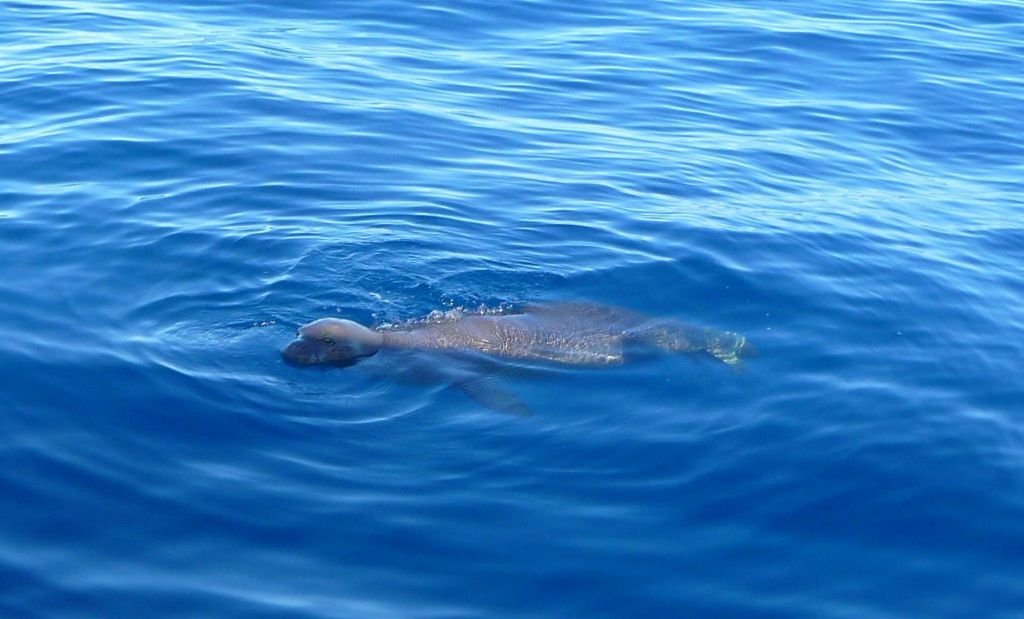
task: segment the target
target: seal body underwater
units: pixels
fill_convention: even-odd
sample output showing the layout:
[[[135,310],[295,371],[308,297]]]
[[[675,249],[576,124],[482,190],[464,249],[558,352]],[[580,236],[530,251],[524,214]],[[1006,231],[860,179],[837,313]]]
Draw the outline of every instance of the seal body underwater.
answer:
[[[297,338],[282,350],[286,362],[297,365],[349,365],[382,352],[405,354],[418,352],[417,363],[431,379],[451,382],[484,406],[523,415],[526,409],[515,397],[503,391],[494,381],[496,362],[509,361],[565,364],[577,366],[608,366],[620,364],[634,357],[658,352],[705,353],[729,365],[736,365],[743,358],[753,354],[753,348],[741,334],[698,327],[672,320],[654,319],[623,308],[584,302],[564,302],[527,305],[515,311],[493,314],[458,314],[445,320],[418,322],[396,329],[372,329],[348,320],[324,318],[300,327]]]

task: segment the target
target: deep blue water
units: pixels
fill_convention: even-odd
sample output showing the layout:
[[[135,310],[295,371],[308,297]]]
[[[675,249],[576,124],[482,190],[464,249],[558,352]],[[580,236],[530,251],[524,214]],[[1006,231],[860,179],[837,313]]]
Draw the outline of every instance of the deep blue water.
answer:
[[[658,2],[316,2],[83,1],[0,2],[0,617],[1024,617],[1024,4],[986,1]],[[739,372],[683,355],[602,370],[562,369],[509,378],[506,384],[536,413],[527,420],[496,414],[444,385],[393,384],[351,368],[326,370],[287,367],[278,354],[298,325],[325,315],[392,325],[437,310],[582,298],[748,335],[761,353]]]

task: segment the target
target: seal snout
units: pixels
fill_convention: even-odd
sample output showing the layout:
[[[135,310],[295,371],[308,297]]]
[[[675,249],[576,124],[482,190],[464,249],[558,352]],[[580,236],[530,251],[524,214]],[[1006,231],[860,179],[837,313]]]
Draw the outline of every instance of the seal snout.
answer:
[[[319,362],[319,358],[309,343],[300,338],[289,343],[281,352],[283,359],[288,363],[294,365],[312,365]]]

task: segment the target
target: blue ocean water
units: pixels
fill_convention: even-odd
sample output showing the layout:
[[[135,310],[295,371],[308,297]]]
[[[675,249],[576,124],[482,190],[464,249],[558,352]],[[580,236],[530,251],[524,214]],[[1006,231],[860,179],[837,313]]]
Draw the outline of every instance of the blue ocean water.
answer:
[[[983,1],[627,2],[515,1],[248,2],[48,1],[0,3],[0,614],[4,617],[1020,617],[1024,605],[1024,4]],[[438,310],[583,298],[747,335],[761,353],[738,371],[690,357],[663,357],[608,370],[555,370],[506,381],[536,414],[523,420],[489,411],[446,386],[391,383],[350,368],[326,370],[287,367],[278,353],[299,325],[324,315],[392,325]]]

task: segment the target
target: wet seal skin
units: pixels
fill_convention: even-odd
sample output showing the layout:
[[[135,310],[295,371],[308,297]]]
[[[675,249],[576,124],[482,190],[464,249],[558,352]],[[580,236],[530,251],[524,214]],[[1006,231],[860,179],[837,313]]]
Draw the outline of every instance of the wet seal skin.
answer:
[[[474,353],[487,358],[558,363],[579,366],[607,366],[620,364],[632,357],[656,352],[703,353],[733,367],[754,354],[752,346],[742,334],[693,326],[672,320],[653,319],[627,309],[584,302],[531,304],[507,313],[446,315],[443,320],[416,322],[399,329],[372,329],[350,320],[324,317],[301,327],[296,338],[281,351],[284,361],[298,366],[321,365],[347,366],[384,351],[418,351],[424,353],[451,353],[447,355],[434,355],[430,374],[438,380],[445,380],[459,387],[476,401],[490,408],[519,415],[523,415],[527,408],[514,396],[503,391],[481,362],[479,371],[467,366],[466,356],[456,358],[456,353]]]

